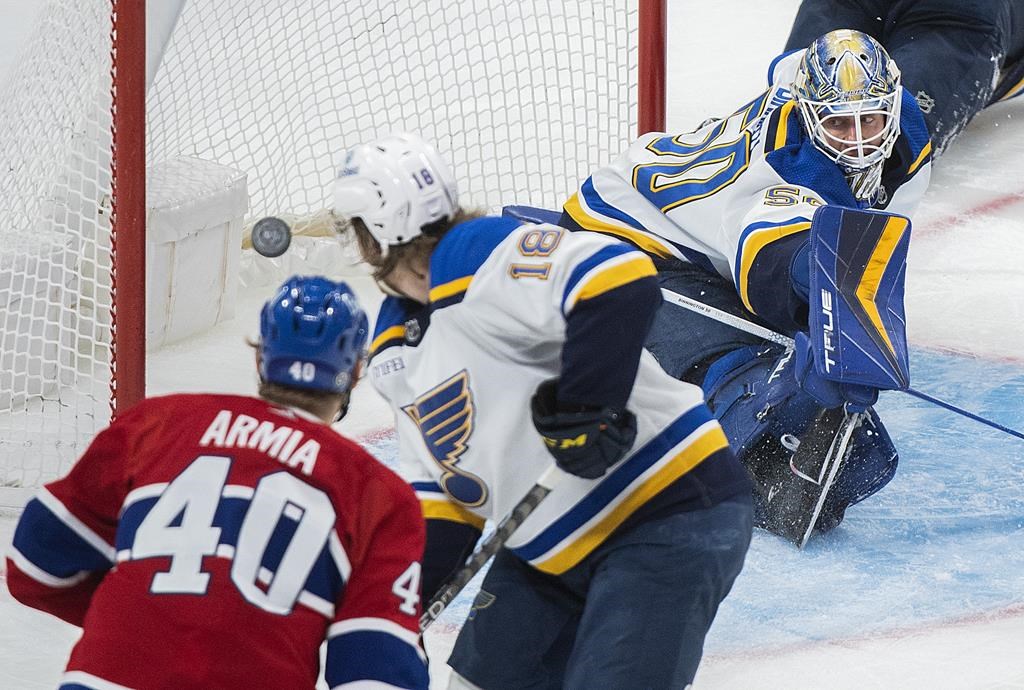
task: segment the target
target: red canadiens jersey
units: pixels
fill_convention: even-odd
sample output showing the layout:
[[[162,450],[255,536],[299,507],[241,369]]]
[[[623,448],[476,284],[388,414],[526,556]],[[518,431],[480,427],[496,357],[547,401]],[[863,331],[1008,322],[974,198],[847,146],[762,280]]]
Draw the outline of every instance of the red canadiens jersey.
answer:
[[[20,518],[8,560],[8,587],[17,600],[83,627],[83,635],[73,650],[61,688],[313,688],[317,682],[320,644],[327,640],[326,678],[331,688],[366,682],[382,688],[427,688],[428,676],[418,628],[420,563],[424,545],[423,515],[412,490],[390,470],[311,415],[253,398],[223,395],[179,395],[145,400],[98,435],[68,476],[41,489]]]

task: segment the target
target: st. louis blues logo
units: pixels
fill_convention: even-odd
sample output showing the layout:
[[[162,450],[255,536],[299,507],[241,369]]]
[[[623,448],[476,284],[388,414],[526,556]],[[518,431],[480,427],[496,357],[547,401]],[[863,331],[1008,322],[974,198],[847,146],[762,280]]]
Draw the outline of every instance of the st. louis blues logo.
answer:
[[[458,459],[468,448],[468,440],[473,430],[474,409],[467,371],[463,370],[416,399],[413,403],[401,408],[419,428],[423,439],[433,458],[444,471],[439,481],[443,490],[456,501],[468,507],[480,506],[487,500],[488,494],[486,486],[478,477],[458,468]]]

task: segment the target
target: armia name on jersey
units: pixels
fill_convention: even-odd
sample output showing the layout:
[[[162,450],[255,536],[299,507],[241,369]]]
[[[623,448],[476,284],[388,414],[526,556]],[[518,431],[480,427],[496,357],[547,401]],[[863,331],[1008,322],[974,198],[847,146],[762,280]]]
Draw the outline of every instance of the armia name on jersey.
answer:
[[[312,474],[321,445],[314,439],[304,439],[304,433],[287,426],[279,426],[269,421],[262,421],[250,416],[242,414],[233,415],[230,410],[220,410],[201,438],[199,446],[226,448],[233,447],[255,449],[292,468],[299,468],[302,473],[308,476]]]

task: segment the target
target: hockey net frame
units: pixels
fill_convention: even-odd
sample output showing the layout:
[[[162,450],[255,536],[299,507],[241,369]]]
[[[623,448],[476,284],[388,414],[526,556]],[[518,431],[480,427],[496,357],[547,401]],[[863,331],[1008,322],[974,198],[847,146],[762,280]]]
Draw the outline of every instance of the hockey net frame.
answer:
[[[18,133],[0,142],[8,166],[2,192],[24,204],[7,210],[8,229],[0,233],[0,269],[12,276],[0,287],[0,506],[21,506],[34,489],[66,471],[98,430],[145,396],[147,167],[173,156],[207,157],[245,172],[250,178],[249,222],[269,214],[315,215],[325,207],[335,153],[341,146],[396,130],[418,131],[454,163],[463,195],[470,203],[493,211],[506,203],[556,207],[595,166],[607,162],[639,132],[664,130],[667,0],[607,0],[581,7],[538,0],[507,5],[497,0],[419,0],[405,4],[316,0],[189,0],[179,17],[160,16],[142,0],[50,0],[52,5],[85,8],[89,21],[46,8],[13,75],[4,86],[0,125]],[[208,91],[185,88],[208,77],[196,64],[224,65],[246,48],[241,67],[282,84],[300,71],[359,66],[356,75],[333,78],[329,69],[307,87],[267,97],[250,89],[251,113],[241,113],[236,101],[217,99],[240,79],[228,73]],[[237,135],[261,115],[298,133],[283,145],[264,138],[251,146],[294,146],[288,142],[321,137],[310,146],[318,163],[281,159],[270,165],[224,155],[239,146]],[[263,192],[267,173],[278,178],[294,174],[314,196],[298,200]],[[235,135],[218,138],[209,114],[196,115],[196,103],[205,99],[218,109],[213,116],[242,122]],[[38,111],[61,110],[60,118],[39,125]],[[221,26],[223,40],[211,40],[205,26]],[[59,432],[44,428],[50,418],[62,415]],[[431,101],[433,84],[442,84],[445,98]],[[67,84],[96,79],[73,93]],[[370,101],[345,103],[362,90]],[[96,170],[69,181],[86,164]],[[69,44],[78,52],[52,59]],[[298,122],[294,113],[317,113]],[[163,10],[178,0],[155,3]],[[37,428],[33,413],[47,420]]]

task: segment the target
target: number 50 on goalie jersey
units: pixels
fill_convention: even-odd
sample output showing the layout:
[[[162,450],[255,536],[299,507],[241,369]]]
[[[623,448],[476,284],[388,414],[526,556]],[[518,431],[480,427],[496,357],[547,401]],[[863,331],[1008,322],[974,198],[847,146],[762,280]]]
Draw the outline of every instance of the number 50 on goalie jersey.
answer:
[[[398,477],[359,448],[307,413],[243,396],[181,395],[146,400],[100,433],[67,477],[48,485],[28,504],[17,528],[8,562],[8,585],[16,599],[85,628],[68,664],[63,685],[76,688],[313,688],[317,681],[319,647],[327,640],[326,679],[332,688],[369,681],[382,688],[427,688],[428,678],[418,630],[420,562],[424,537],[423,519],[413,492]]]
[[[642,136],[611,164],[596,171],[564,205],[563,225],[595,231],[625,240],[655,257],[687,261],[732,281],[745,307],[781,331],[806,330],[806,324],[792,321],[789,270],[795,254],[807,241],[814,211],[825,204],[860,209],[869,204],[856,200],[840,168],[817,149],[802,124],[799,108],[789,88],[802,52],[779,57],[770,67],[770,88],[726,118],[709,121],[692,132],[675,135],[654,132]],[[903,91],[900,118],[901,133],[883,169],[880,192],[870,207],[910,217],[928,187],[932,146],[922,114],[912,95]]]

